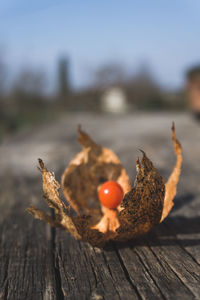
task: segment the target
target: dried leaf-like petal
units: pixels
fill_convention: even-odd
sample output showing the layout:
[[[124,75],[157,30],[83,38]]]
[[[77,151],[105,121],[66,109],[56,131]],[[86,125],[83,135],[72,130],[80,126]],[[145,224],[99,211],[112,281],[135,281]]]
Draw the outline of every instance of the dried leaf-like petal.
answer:
[[[182,148],[180,143],[177,139],[175,133],[175,126],[173,122],[172,127],[172,139],[174,143],[174,149],[176,157],[176,164],[166,184],[165,185],[165,194],[164,205],[161,220],[161,222],[167,217],[172,208],[174,204],[173,200],[176,195],[177,190],[177,186],[179,179],[181,171],[182,159]]]
[[[40,158],[39,160],[40,168],[39,168],[42,174],[43,184],[44,197],[49,207],[54,209],[55,213],[55,220],[54,220],[48,215],[32,206],[26,210],[36,218],[44,220],[46,222],[52,226],[54,226],[58,227],[58,226],[62,227],[68,231],[70,233],[77,239],[81,238],[77,231],[77,230],[71,218],[68,214],[68,208],[60,199],[58,190],[60,187],[59,183],[56,180],[54,174],[50,172],[46,169],[44,164],[42,160]]]
[[[93,141],[79,126],[78,131],[79,135],[78,140],[83,148],[70,163],[66,169],[62,177],[62,186],[64,194],[67,200],[77,213],[82,214],[89,214],[93,216],[101,217],[101,209],[98,197],[98,188],[104,181],[112,180],[117,181],[122,187],[125,193],[131,189],[129,178],[119,159],[112,150],[104,148]]]
[[[60,227],[60,224],[53,219],[52,217],[40,210],[31,205],[30,207],[26,209],[27,212],[31,214],[34,218],[38,219],[43,220],[48,224],[53,227]]]
[[[165,193],[165,186],[162,178],[159,174],[157,170],[153,165],[151,161],[147,157],[143,151],[143,157],[141,163],[138,158],[136,164],[137,174],[134,186],[131,191],[126,194],[122,202],[122,205],[124,208],[119,214],[118,218],[120,223],[120,227],[116,230],[118,234],[115,239],[121,241],[123,241],[134,238],[138,236],[146,233],[152,229],[156,225],[160,222],[161,217],[163,208],[164,197]]]

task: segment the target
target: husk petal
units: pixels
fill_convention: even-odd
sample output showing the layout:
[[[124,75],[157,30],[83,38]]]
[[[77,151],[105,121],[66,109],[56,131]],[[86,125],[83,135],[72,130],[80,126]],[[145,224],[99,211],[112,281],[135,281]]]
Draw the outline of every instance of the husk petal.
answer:
[[[172,132],[172,138],[174,145],[174,150],[176,157],[176,163],[172,172],[168,180],[165,185],[165,194],[163,210],[161,220],[161,222],[166,218],[174,205],[174,203],[173,201],[176,195],[177,190],[177,186],[179,179],[181,171],[182,161],[182,148],[180,143],[177,139],[175,133],[175,126],[174,122],[173,122],[171,130]]]

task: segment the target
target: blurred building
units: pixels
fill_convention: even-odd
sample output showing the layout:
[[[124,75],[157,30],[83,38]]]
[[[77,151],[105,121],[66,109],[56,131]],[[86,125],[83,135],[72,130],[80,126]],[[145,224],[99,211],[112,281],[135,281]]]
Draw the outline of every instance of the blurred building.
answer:
[[[125,93],[123,89],[119,87],[110,87],[110,88],[106,90],[106,92],[102,95],[101,100],[101,107],[102,111],[106,112],[115,113],[123,113],[127,112],[128,109],[127,100]]]
[[[189,106],[192,111],[200,118],[200,65],[199,65],[188,70],[187,75],[187,90]]]

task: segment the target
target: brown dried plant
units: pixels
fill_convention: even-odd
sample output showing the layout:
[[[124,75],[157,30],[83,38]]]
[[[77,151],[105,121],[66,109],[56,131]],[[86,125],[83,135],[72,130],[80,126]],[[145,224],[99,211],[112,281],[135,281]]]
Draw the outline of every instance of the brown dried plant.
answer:
[[[78,140],[83,148],[81,152],[76,155],[64,172],[62,176],[62,186],[63,192],[69,204],[69,207],[61,200],[58,192],[60,185],[56,180],[54,174],[47,170],[42,160],[39,159],[40,170],[42,174],[44,197],[49,207],[54,209],[55,214],[55,218],[37,209],[33,205],[26,210],[36,218],[43,220],[50,225],[63,228],[77,239],[89,242],[91,245],[101,247],[109,240],[120,241],[125,241],[135,238],[148,232],[155,226],[161,222],[166,218],[173,206],[173,200],[175,196],[181,170],[182,158],[182,151],[181,146],[175,135],[175,127],[173,123],[172,128],[172,137],[176,158],[176,164],[166,184],[146,154],[142,151],[143,156],[141,161],[137,158],[136,165],[137,173],[133,188],[131,187],[129,178],[119,159],[113,151],[97,144],[91,139],[89,135],[82,131],[80,125],[78,128]],[[101,206],[98,197],[98,189],[102,183],[109,180],[113,180],[118,182],[122,187],[125,195],[120,206],[115,209],[109,209]],[[70,205],[74,210],[77,216],[71,216],[70,211]]]

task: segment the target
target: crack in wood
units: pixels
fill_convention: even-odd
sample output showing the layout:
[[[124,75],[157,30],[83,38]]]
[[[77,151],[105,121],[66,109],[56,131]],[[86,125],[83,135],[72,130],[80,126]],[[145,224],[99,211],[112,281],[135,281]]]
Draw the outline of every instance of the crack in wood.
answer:
[[[102,250],[102,255],[103,257],[108,270],[111,277],[113,280],[113,275],[109,264],[107,259],[103,251]],[[119,292],[115,286],[114,284],[114,287],[116,291],[116,292],[119,296],[119,299],[122,299]]]
[[[103,251],[102,250],[102,255],[103,257],[108,270],[111,277],[113,278],[112,272],[106,257]]]
[[[187,285],[184,281],[183,278],[181,278],[177,272],[165,258],[164,260],[164,256],[163,259],[167,265],[173,273],[178,279],[179,280],[180,280],[183,285],[195,298],[196,296],[194,292],[193,289],[188,286]],[[154,251],[151,246],[149,248],[157,260],[157,261],[161,266],[161,262],[160,259],[159,259]]]
[[[163,293],[161,289],[152,275],[148,268],[147,268],[139,254],[138,255],[137,251],[134,251],[134,252],[137,256],[140,262],[144,267],[149,276],[153,282],[155,286],[156,286],[163,298],[163,299],[167,299]]]
[[[56,248],[55,244],[56,236],[56,229],[53,227],[51,227],[51,244],[52,256],[54,269],[55,273],[55,277],[56,293],[57,300],[64,300],[64,295],[62,289],[61,277],[59,267],[59,261],[58,256],[56,253]],[[55,215],[53,210],[51,210],[52,218],[55,218]]]
[[[137,288],[132,281],[128,271],[126,267],[120,254],[116,244],[113,241],[113,245],[116,252],[117,256],[119,260],[119,262],[124,272],[125,276],[127,280],[131,286],[135,291],[139,299],[142,300],[142,297],[139,292]]]
[[[8,281],[8,271],[9,259],[6,259],[5,268],[5,274],[3,282],[4,290],[4,299],[7,300],[8,298],[8,284],[9,286]]]

